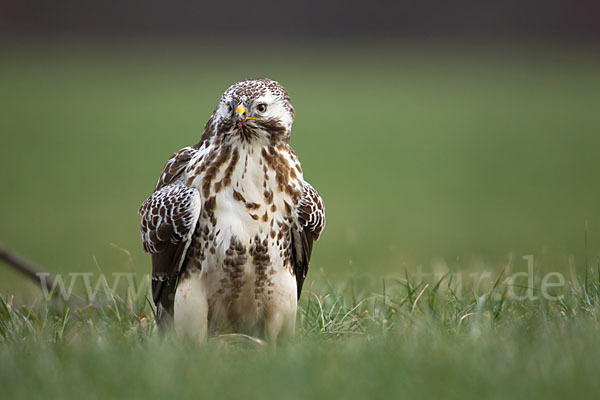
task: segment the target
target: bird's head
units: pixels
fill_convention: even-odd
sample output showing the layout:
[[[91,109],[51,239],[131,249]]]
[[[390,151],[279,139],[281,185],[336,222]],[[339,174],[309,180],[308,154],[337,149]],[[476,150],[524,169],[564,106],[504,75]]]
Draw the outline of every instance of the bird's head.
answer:
[[[278,82],[267,79],[261,78],[259,79],[249,79],[233,84],[223,94],[211,118],[207,124],[203,138],[218,135],[224,140],[243,140],[248,141],[264,139],[273,144],[288,140],[294,118],[294,109],[287,91]]]

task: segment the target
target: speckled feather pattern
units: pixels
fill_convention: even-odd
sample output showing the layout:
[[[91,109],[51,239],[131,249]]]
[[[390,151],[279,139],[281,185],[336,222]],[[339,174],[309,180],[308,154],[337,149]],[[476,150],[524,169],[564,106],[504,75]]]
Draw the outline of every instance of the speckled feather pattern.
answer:
[[[200,209],[200,196],[196,189],[178,183],[161,187],[149,198],[143,203],[139,211],[142,218],[141,228],[143,247],[146,252],[157,253],[163,250],[168,245],[188,240],[197,221]]]
[[[314,233],[316,241],[318,239],[325,226],[325,214],[323,201],[318,193],[308,182],[304,182],[303,191],[303,195],[299,203],[296,211],[298,224],[302,230],[306,229]]]
[[[305,181],[297,156],[288,144],[295,111],[287,91],[276,82],[265,79],[253,79],[236,83],[226,90],[206,126],[201,140],[197,145],[180,149],[167,162],[156,186],[156,191],[140,208],[143,249],[153,254],[153,276],[160,284],[154,299],[160,311],[173,316],[176,330],[201,336],[231,330],[257,334],[267,330],[271,339],[281,334],[293,334],[297,302],[308,268],[313,242],[319,238],[325,223],[324,205],[321,198],[313,187]],[[231,109],[241,105],[245,106],[253,117],[240,126],[233,125]],[[254,110],[259,103],[268,105],[267,111],[260,113]]]

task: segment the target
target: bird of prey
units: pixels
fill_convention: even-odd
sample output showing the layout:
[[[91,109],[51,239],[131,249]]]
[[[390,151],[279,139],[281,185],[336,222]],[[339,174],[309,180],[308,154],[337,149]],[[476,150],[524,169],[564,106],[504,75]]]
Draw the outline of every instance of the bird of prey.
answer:
[[[234,332],[264,337],[272,341],[293,335],[298,301],[309,266],[313,244],[319,237],[325,225],[324,205],[318,193],[304,178],[299,161],[289,142],[295,113],[288,92],[277,82],[263,78],[245,80],[232,85],[222,95],[197,144],[178,151],[167,161],[154,192],[140,207],[143,248],[152,256],[152,290],[160,326],[168,326],[172,322],[177,332],[203,340],[207,335]]]

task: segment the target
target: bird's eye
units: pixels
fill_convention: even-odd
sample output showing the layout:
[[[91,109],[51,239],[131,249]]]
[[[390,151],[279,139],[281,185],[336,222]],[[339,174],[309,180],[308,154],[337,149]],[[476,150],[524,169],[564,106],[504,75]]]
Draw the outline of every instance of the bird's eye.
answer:
[[[256,108],[258,112],[263,113],[267,110],[267,105],[263,103],[262,103],[258,105],[257,106]]]

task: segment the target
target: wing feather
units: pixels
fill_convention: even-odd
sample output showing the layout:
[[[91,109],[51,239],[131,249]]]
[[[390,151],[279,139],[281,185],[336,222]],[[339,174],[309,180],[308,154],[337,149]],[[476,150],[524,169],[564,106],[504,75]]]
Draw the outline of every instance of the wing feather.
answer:
[[[186,147],[181,149],[172,155],[167,162],[159,179],[154,190],[157,191],[167,185],[172,183],[179,178],[181,174],[185,169],[191,160],[198,152],[198,145],[191,147]]]
[[[323,202],[319,194],[309,183],[305,182],[303,189],[303,195],[296,209],[296,226],[292,228],[292,262],[297,284],[297,295],[299,300],[304,281],[307,274],[312,252],[313,243],[318,240],[325,226],[325,211]]]
[[[186,167],[197,151],[193,148],[187,147],[174,154],[167,163],[156,186],[156,190],[141,206],[138,212],[142,217],[141,224],[142,241],[144,250],[152,255],[152,288],[153,300],[159,310],[159,319],[163,310],[172,316],[174,295],[177,283],[177,279],[183,264],[187,250],[190,246],[201,209],[201,202],[200,193],[194,188],[186,186],[183,181],[182,175]]]

